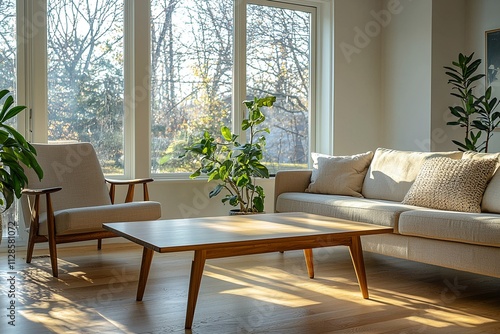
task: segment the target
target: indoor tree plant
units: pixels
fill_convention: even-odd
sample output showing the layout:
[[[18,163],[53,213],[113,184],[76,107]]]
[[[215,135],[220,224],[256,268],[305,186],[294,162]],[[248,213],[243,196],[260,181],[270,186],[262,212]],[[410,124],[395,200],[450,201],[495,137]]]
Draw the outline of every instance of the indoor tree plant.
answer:
[[[272,107],[276,99],[275,95],[261,98],[256,98],[242,102],[247,108],[247,115],[241,122],[241,131],[247,131],[247,143],[240,143],[237,134],[232,133],[228,126],[222,126],[220,130],[221,137],[217,138],[205,130],[203,137],[184,149],[185,153],[182,157],[186,156],[186,153],[191,152],[196,157],[201,157],[201,165],[189,178],[195,178],[203,174],[208,175],[208,181],[219,181],[214,189],[210,191],[209,196],[211,198],[218,195],[224,189],[228,192],[222,199],[222,203],[228,203],[242,214],[264,212],[264,200],[265,196],[263,188],[255,183],[255,178],[269,178],[269,172],[266,166],[262,164],[263,150],[265,146],[265,134],[270,132],[268,128],[261,128],[257,126],[265,121],[265,115],[261,112],[261,107]]]
[[[14,200],[14,196],[20,199],[22,189],[26,186],[28,181],[23,168],[23,165],[34,170],[40,179],[43,177],[43,172],[36,159],[36,150],[22,135],[7,123],[18,114],[26,108],[26,106],[13,106],[14,100],[12,96],[8,90],[2,90],[0,93],[0,101],[4,101],[0,113],[0,187],[3,198],[0,198],[0,206],[2,206],[4,211],[8,209],[12,204]]]
[[[481,63],[481,59],[473,60],[474,52],[469,57],[460,53],[457,61],[452,62],[454,67],[445,66],[446,73],[450,78],[447,82],[453,86],[451,95],[458,97],[460,101],[460,105],[448,107],[453,116],[457,117],[457,121],[451,121],[446,124],[451,125],[456,125],[465,128],[465,137],[463,143],[455,140],[452,141],[461,150],[468,150],[482,152],[488,152],[488,146],[489,140],[493,134],[493,130],[499,126],[500,122],[500,112],[494,110],[500,102],[495,98],[491,98],[491,87],[487,87],[484,95],[477,95],[473,92],[476,88],[476,82],[484,77],[484,74],[476,74],[477,69]],[[479,141],[484,131],[486,136],[483,141]]]

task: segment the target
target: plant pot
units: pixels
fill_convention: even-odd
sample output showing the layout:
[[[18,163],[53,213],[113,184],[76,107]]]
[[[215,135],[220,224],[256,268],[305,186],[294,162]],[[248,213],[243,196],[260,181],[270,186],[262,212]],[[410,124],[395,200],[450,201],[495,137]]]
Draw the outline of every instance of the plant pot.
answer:
[[[243,215],[263,214],[266,212],[242,212],[238,209],[231,209],[229,212],[229,214],[230,216]]]

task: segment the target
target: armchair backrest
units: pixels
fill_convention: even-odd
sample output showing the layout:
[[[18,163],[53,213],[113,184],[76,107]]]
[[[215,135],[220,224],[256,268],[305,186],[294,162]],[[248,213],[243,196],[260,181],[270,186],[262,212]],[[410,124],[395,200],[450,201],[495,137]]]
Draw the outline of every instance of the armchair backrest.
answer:
[[[52,202],[54,211],[71,208],[105,205],[110,205],[111,201],[102,170],[93,147],[90,143],[67,143],[63,144],[33,144],[37,152],[36,158],[44,173],[44,178],[40,181],[34,172],[30,169],[25,170],[28,180],[28,188],[34,189],[54,187],[62,187],[61,191],[52,194]],[[25,215],[29,212],[28,203],[24,195],[22,205],[26,224],[29,225],[29,215]],[[40,213],[46,212],[45,198],[40,200]]]

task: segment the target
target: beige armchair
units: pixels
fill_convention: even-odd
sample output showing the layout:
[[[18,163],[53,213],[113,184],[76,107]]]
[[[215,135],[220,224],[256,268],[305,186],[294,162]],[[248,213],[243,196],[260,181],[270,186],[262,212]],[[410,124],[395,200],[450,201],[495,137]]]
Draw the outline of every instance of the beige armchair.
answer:
[[[69,144],[33,144],[37,151],[37,160],[44,171],[44,178],[40,181],[32,170],[26,170],[29,189],[23,189],[22,207],[26,225],[29,230],[29,237],[26,262],[31,263],[35,243],[48,242],[53,276],[58,277],[56,244],[97,239],[100,250],[102,238],[117,237],[114,233],[102,229],[102,223],[111,222],[157,220],[161,215],[161,207],[159,202],[149,201],[147,184],[153,179],[138,179],[129,181],[119,180],[106,180],[103,174],[94,149],[90,143],[71,143]],[[114,204],[116,185],[128,185],[128,191],[126,196],[125,203]],[[135,185],[142,185],[144,201],[133,202]],[[110,184],[109,191],[106,183]]]

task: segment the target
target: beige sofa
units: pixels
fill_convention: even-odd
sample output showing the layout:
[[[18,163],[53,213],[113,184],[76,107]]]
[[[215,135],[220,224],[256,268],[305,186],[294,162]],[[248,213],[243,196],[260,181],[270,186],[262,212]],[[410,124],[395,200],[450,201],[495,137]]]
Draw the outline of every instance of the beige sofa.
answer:
[[[438,189],[437,194],[429,193],[430,198],[429,205],[421,206],[405,204],[412,195],[417,198],[421,195],[416,188],[417,184],[426,183],[433,178],[423,172],[439,159],[432,158],[445,157],[453,163],[462,164],[466,160],[498,161],[498,154],[482,154],[455,152],[407,152],[379,148],[373,153],[369,152],[363,155],[361,160],[365,160],[366,170],[352,170],[352,157],[315,157],[315,170],[280,171],[275,176],[275,212],[294,212],[299,211],[393,227],[395,231],[391,234],[364,236],[362,240],[364,250],[415,261],[496,277],[500,277],[500,171],[495,172],[495,166],[483,186],[480,179],[473,179],[469,185],[470,192],[479,192],[481,197],[477,203],[479,212],[466,212],[431,208],[444,197],[446,205],[462,198],[469,190],[448,194],[446,190]],[[347,180],[352,183],[352,178],[358,179],[357,189],[340,189],[336,181]],[[437,181],[448,178],[448,172],[436,175]],[[329,193],[323,189],[326,184],[332,184],[334,189]],[[430,191],[436,192],[436,184],[430,183]],[[321,168],[329,158],[330,168]],[[444,181],[445,188],[456,181]],[[322,185],[314,191],[314,183]],[[475,162],[476,165],[484,166],[482,162]],[[465,182],[459,181],[458,186],[462,186]],[[341,165],[347,158],[348,164]],[[325,175],[325,171],[334,175]],[[344,173],[351,168],[351,172]]]

